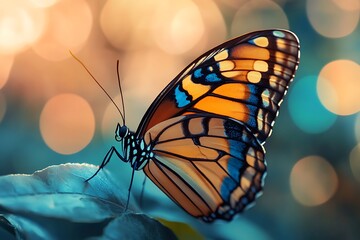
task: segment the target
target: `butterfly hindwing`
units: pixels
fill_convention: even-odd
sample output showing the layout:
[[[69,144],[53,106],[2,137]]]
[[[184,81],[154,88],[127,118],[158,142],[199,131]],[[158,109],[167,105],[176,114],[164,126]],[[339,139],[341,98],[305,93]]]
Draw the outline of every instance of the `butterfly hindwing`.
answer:
[[[161,122],[177,116],[196,113],[207,113],[232,118],[245,124],[261,143],[270,135],[273,123],[278,112],[280,104],[294,75],[298,65],[299,57],[299,44],[295,35],[288,31],[282,30],[265,30],[251,33],[231,40],[215,48],[201,56],[181,72],[160,94],[148,110],[140,124],[137,132],[138,136],[143,136],[147,130]]]
[[[242,123],[232,119],[208,114],[194,114],[190,115],[175,117],[160,123],[149,130],[145,136],[145,142],[153,147],[154,158],[145,166],[144,171],[148,177],[174,201],[190,214],[208,221],[218,218],[229,220],[238,212],[242,211],[246,206],[254,200],[256,196],[262,189],[263,179],[266,170],[263,147],[259,142]]]

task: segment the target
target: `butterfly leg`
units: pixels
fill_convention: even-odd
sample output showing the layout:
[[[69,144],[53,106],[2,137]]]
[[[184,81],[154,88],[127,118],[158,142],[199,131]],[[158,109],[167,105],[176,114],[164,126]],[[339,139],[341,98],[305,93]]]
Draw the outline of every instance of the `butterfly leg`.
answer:
[[[142,188],[140,196],[140,207],[142,207],[143,200],[144,194],[145,185],[146,181],[146,176],[144,176],[144,179],[142,184]]]
[[[130,199],[130,195],[133,182],[135,170],[133,167],[132,172],[131,178],[128,190],[127,202],[126,203],[125,212],[128,208],[128,207]]]
[[[91,177],[84,181],[87,182],[97,175],[100,170],[105,167],[112,157],[114,153],[116,154],[119,159],[125,162],[124,157],[118,152],[114,146],[112,146],[105,156],[101,164],[98,169]]]

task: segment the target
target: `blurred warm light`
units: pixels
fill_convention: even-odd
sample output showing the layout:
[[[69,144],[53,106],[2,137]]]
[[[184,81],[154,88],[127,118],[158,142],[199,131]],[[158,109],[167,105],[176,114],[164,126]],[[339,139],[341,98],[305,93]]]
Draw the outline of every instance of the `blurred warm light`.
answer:
[[[101,27],[107,40],[117,49],[137,49],[151,47],[155,44],[163,50],[172,54],[181,54],[188,51],[193,48],[198,49],[202,47],[206,47],[213,46],[223,41],[226,34],[226,30],[224,21],[220,11],[212,1],[208,1],[201,0],[194,2],[190,0],[185,0],[163,1],[159,0],[139,2],[135,1],[130,1],[108,0],[104,6],[101,13],[100,20]],[[204,49],[199,50],[204,51]]]
[[[349,11],[355,11],[360,10],[360,1],[358,0],[332,0],[336,5],[344,10]]]
[[[6,99],[4,95],[0,93],[0,124],[3,119],[5,115],[6,111]]]
[[[353,149],[350,154],[349,161],[350,159],[350,166],[353,174],[356,179],[360,182],[360,143],[353,148]]]
[[[222,5],[226,5],[234,9],[236,9],[243,5],[244,3],[248,1],[249,0],[217,0],[217,2],[218,2]]]
[[[348,0],[344,1],[340,0],[307,0],[306,9],[307,15],[312,26],[318,33],[326,37],[335,38],[343,37],[351,33],[355,30],[357,26],[359,21],[359,17],[360,13],[358,0]]]
[[[166,1],[157,9],[153,23],[153,36],[160,48],[169,53],[176,54],[180,54],[185,52],[192,48],[200,39],[204,32],[204,26],[199,9],[191,0],[177,0],[173,1]]]
[[[297,79],[291,89],[291,94],[289,95],[289,99],[288,103],[290,115],[295,124],[303,131],[309,133],[320,133],[325,131],[331,127],[335,121],[337,115],[335,115],[324,108],[319,99],[317,95],[316,88],[317,76],[308,76],[301,79]]]
[[[355,62],[348,60],[335,60],[325,65],[321,71],[319,77],[317,87],[318,94],[321,101],[324,106],[330,111],[336,114],[343,115],[349,115],[358,112],[360,109],[360,66]]]
[[[226,24],[224,18],[223,14],[220,10],[218,6],[211,0],[197,0],[193,2],[196,4],[201,16],[203,28],[203,33],[201,38],[193,48],[187,54],[192,57],[188,60],[191,61],[205,52],[227,40],[226,37],[228,37]]]
[[[27,48],[31,44],[35,42],[42,34],[46,23],[46,18],[43,11],[41,9],[32,7],[27,0],[14,0],[10,1],[4,0],[0,0],[0,54],[15,54]]]
[[[154,13],[157,7],[161,4],[160,0],[148,1],[137,1],[115,0],[108,0],[101,11],[100,20],[101,29],[109,42],[116,48],[120,49],[135,48],[143,46],[147,46],[152,44],[152,39],[149,38],[150,32],[149,25],[154,17]]]
[[[145,106],[150,103],[161,91],[182,69],[184,65],[180,58],[178,58],[173,55],[169,55],[159,51],[153,51],[149,50],[147,51],[137,51],[126,54],[122,62],[123,68],[127,70],[123,73],[124,85],[126,88],[126,93],[127,97],[135,96],[136,98],[140,97]],[[141,66],[138,64],[141,63]]]
[[[291,172],[290,177],[290,185],[292,193],[295,199],[300,203],[306,206],[315,206],[320,205],[328,201],[335,193],[337,189],[338,185],[338,178],[336,173],[332,166],[324,159],[318,156],[309,156],[299,160],[294,166]]]
[[[48,100],[42,111],[40,118],[40,129],[43,139],[50,148],[59,153],[64,154],[72,154],[77,152],[84,148],[90,142],[93,137],[95,129],[95,120],[93,112],[88,102],[80,96],[73,94],[60,94]]]
[[[355,136],[358,142],[360,143],[360,113],[358,113],[355,123]]]
[[[283,9],[279,5],[272,1],[268,0],[251,0],[253,1],[248,1],[241,5],[235,15],[231,27],[231,34],[234,36],[257,30],[272,28],[279,28],[288,29],[289,25],[287,17]]]
[[[53,5],[59,1],[60,0],[28,0],[29,2],[29,3],[33,4],[34,7],[38,7],[43,8],[49,7]]]
[[[12,67],[14,61],[14,57],[9,55],[9,56],[4,55],[0,55],[0,89],[3,88],[7,81]]]
[[[93,16],[88,3],[84,0],[79,0],[75,1],[69,0],[63,0],[48,8],[47,7],[48,18],[48,22],[46,30],[43,36],[32,46],[35,52],[42,57],[48,60],[58,61],[70,57],[69,50],[76,52],[80,50],[89,36],[92,25]]]
[[[104,138],[104,139],[108,139],[110,137],[109,136],[114,138],[115,136],[115,130],[118,123],[121,125],[123,124],[122,121],[121,117],[118,111],[112,102],[110,102],[105,109],[101,122],[101,131]],[[113,98],[114,102],[119,105],[120,110],[121,108],[121,100],[120,96],[117,96]],[[133,130],[135,129],[130,129]]]

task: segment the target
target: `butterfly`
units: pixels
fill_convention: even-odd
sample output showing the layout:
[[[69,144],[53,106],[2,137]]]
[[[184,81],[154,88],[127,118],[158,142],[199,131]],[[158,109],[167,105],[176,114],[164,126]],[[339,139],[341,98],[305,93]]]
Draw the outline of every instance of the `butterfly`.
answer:
[[[281,104],[299,64],[300,48],[298,39],[294,33],[286,30],[273,29],[253,32],[233,39],[214,48],[196,59],[174,78],[161,92],[147,110],[135,132],[130,130],[125,124],[125,119],[122,114],[123,124],[118,124],[115,131],[115,138],[120,144],[120,152],[114,145],[110,148],[98,170],[89,180],[108,163],[114,154],[124,162],[129,162],[134,171],[141,170],[171,199],[188,213],[207,222],[211,222],[217,219],[230,220],[238,213],[250,206],[262,191],[266,168],[264,144],[272,131],[273,125]]]

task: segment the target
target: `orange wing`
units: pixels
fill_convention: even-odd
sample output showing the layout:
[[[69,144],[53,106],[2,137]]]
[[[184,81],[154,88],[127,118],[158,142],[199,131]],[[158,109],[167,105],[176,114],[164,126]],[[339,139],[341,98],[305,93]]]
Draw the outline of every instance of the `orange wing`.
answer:
[[[229,220],[238,212],[242,211],[247,205],[253,201],[262,188],[266,167],[264,161],[264,151],[262,146],[243,124],[234,120],[222,117],[217,117],[207,114],[195,114],[191,115],[175,117],[156,125],[145,134],[145,143],[153,145],[154,158],[145,166],[144,171],[149,178],[165,193],[175,202],[194,217],[199,217],[206,221],[211,221],[217,218]]]
[[[279,107],[298,66],[299,56],[299,43],[297,38],[293,33],[283,30],[266,30],[251,33],[231,40],[215,48],[198,58],[180,73],[160,94],[149,108],[141,122],[137,131],[137,136],[143,136],[150,128],[163,121],[177,116],[195,113],[209,113],[235,119],[245,124],[261,143],[270,135],[275,118],[278,113]]]

